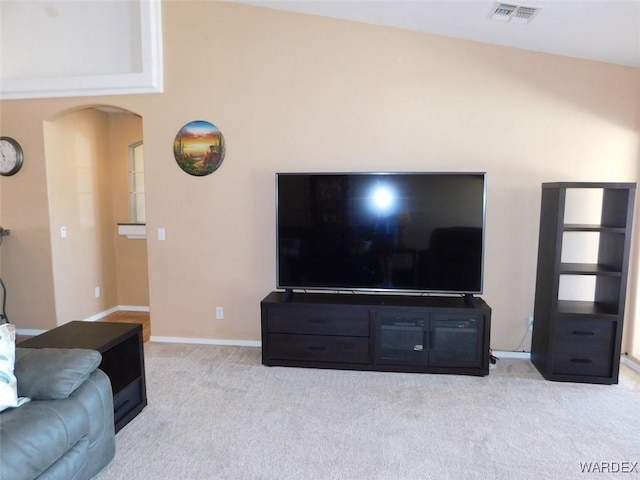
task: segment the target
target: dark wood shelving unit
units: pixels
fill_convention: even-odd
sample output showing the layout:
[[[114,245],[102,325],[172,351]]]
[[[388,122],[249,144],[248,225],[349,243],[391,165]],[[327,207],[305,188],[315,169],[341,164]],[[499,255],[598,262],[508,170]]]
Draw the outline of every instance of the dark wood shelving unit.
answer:
[[[621,277],[621,272],[617,269],[606,265],[582,263],[562,263],[560,266],[560,274],[594,275],[610,275],[616,277]]]
[[[608,384],[617,383],[619,367],[633,217],[636,183],[560,182],[542,184],[542,195],[536,286],[531,354],[532,362],[545,378],[550,380]],[[599,189],[603,195],[599,224],[565,222],[567,195],[573,189]],[[563,262],[564,236],[568,232],[575,234],[598,234],[597,262]],[[593,299],[559,299],[561,276],[575,277],[584,276],[596,277]]]

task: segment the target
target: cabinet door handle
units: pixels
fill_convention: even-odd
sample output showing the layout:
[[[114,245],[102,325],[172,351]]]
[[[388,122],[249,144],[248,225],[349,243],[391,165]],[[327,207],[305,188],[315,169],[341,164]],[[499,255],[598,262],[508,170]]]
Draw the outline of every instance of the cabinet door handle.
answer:
[[[591,331],[575,330],[571,332],[575,335],[578,335],[591,336],[595,335],[595,332]]]
[[[570,362],[573,363],[587,364],[592,363],[592,360],[590,359],[586,359],[574,358],[576,359],[571,359]]]

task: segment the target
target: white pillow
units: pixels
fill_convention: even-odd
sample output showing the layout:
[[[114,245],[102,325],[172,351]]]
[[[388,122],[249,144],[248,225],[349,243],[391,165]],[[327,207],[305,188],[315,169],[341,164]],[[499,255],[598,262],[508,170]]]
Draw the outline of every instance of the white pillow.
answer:
[[[0,327],[0,412],[9,407],[16,407],[18,404],[17,389],[17,381],[14,374],[15,354],[15,326],[11,324],[2,324]]]

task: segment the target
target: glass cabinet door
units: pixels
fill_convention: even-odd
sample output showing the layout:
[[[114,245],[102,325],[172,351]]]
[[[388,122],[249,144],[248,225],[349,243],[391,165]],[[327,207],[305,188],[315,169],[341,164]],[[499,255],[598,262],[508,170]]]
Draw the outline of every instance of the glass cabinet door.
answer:
[[[384,314],[378,317],[376,323],[376,364],[427,365],[427,356],[426,331],[425,327],[428,323],[428,317],[403,315]]]
[[[430,327],[429,366],[478,366],[482,360],[481,343],[482,319],[478,317],[458,314],[449,315],[443,314],[435,314],[431,316]]]

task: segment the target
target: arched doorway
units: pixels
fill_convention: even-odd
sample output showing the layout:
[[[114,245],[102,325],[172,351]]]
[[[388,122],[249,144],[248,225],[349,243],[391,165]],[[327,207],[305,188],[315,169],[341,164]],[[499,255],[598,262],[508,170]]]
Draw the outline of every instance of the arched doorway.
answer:
[[[92,105],[63,112],[44,124],[44,131],[55,298],[57,323],[62,324],[72,320],[100,320],[111,314],[123,311],[149,313],[148,275],[146,241],[144,237],[132,237],[118,234],[118,224],[132,224],[131,192],[132,176],[136,177],[138,194],[135,201],[144,203],[144,172],[138,157],[136,169],[131,169],[131,147],[143,143],[142,117],[132,112],[115,107]]]

